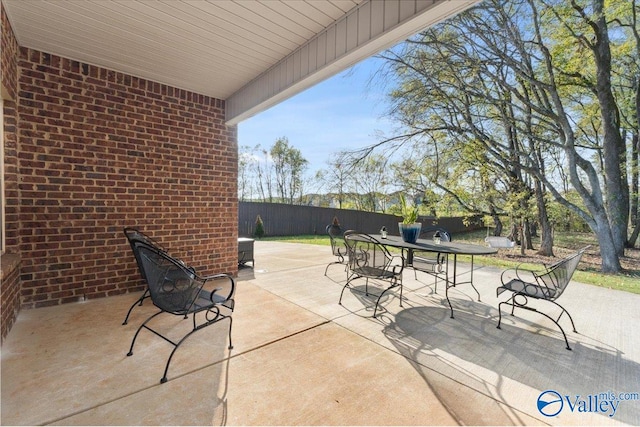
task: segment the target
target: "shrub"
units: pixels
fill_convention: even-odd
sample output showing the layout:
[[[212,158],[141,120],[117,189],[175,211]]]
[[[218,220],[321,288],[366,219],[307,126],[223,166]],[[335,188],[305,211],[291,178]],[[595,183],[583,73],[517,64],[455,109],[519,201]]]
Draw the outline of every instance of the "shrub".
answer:
[[[259,214],[256,219],[255,226],[254,236],[257,238],[261,238],[265,236],[264,224]]]

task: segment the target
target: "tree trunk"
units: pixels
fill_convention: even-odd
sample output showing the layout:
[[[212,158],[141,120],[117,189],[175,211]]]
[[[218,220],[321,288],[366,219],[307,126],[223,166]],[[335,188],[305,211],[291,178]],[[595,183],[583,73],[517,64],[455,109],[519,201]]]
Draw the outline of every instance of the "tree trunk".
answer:
[[[526,249],[533,250],[533,246],[531,229],[531,225],[529,219],[525,219],[523,222],[523,227],[524,235],[526,243]]]
[[[492,216],[495,226],[494,232],[493,235],[496,236],[500,236],[502,232],[503,225],[500,219],[499,215],[496,214],[492,215]]]
[[[540,248],[537,253],[537,254],[545,256],[554,256],[553,251],[553,239],[551,225],[549,221],[546,205],[544,198],[544,194],[542,186],[539,180],[535,179],[535,194],[538,211],[538,221],[541,233],[541,241]]]
[[[602,261],[602,272],[607,273],[616,273],[620,272],[621,268],[610,226],[605,213],[595,216],[596,228],[596,232],[598,239]]]
[[[640,234],[640,216],[639,216],[635,225],[634,224],[634,229],[629,239],[629,243],[630,247],[635,247],[636,242]]]
[[[630,202],[630,222],[634,229],[627,242],[627,247],[634,247],[640,232],[640,205],[639,207],[640,190],[639,186],[640,182],[640,161],[640,140],[638,132],[635,132],[632,137],[631,168],[632,172]],[[637,90],[636,100],[638,112],[638,118],[640,121],[640,89]]]
[[[603,131],[603,151],[607,209],[615,251],[620,256],[624,256],[624,247],[627,240],[627,230],[629,215],[629,190],[626,172],[626,146],[621,136],[619,110],[612,90],[611,79],[611,54],[608,27],[604,10],[604,0],[593,0],[596,38],[593,50],[596,63],[596,91],[600,106]]]
[[[510,229],[509,236],[508,234],[509,239],[515,242],[519,245],[521,244],[520,236],[516,222],[512,218]]]
[[[521,243],[520,244],[520,254],[524,256],[526,253],[525,248],[526,244],[525,237],[523,222],[521,222],[518,228],[519,239]]]

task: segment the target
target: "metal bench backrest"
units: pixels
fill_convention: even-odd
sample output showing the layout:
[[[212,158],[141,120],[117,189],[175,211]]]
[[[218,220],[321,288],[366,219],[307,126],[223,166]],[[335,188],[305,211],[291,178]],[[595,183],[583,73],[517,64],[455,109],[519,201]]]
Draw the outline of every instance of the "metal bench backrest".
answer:
[[[549,290],[547,299],[554,300],[558,298],[563,293],[570,281],[586,249],[585,247],[576,253],[565,258],[550,266],[545,273],[535,275],[537,281],[540,286],[544,286]]]

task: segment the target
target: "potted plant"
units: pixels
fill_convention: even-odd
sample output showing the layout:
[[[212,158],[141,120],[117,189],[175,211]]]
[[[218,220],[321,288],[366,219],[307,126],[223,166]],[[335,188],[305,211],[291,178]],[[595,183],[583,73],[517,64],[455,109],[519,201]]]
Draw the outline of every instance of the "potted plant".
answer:
[[[400,200],[401,214],[403,218],[403,221],[398,223],[400,234],[404,241],[410,243],[415,243],[419,237],[422,227],[422,223],[417,222],[418,216],[418,207],[414,205],[410,206],[407,203],[403,194],[400,194]]]

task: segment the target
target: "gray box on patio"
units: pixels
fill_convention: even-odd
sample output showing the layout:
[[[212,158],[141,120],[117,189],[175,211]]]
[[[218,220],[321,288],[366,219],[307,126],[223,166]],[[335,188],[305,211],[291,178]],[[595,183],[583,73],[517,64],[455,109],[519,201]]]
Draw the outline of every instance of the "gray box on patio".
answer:
[[[242,237],[238,238],[238,239],[238,265],[241,266],[245,265],[247,262],[251,262],[253,268],[254,264],[254,239]]]

